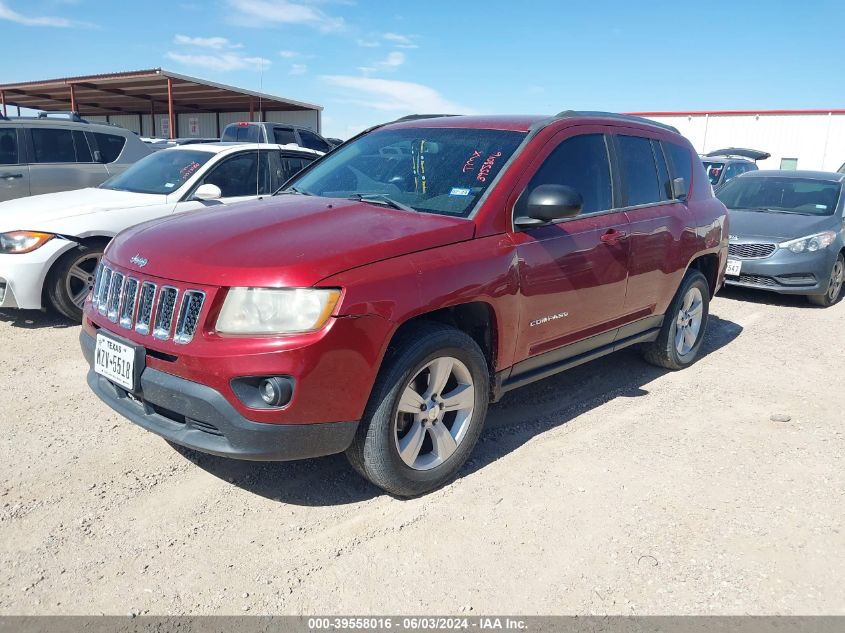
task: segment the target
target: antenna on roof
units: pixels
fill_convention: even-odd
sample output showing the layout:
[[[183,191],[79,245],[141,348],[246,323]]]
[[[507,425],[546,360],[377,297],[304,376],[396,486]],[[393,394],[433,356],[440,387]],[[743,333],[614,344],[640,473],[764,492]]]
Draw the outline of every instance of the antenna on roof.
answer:
[[[259,90],[258,107],[259,117],[263,123],[262,95],[263,93],[263,58],[259,58]],[[256,197],[260,196],[261,161],[260,147],[256,147]]]

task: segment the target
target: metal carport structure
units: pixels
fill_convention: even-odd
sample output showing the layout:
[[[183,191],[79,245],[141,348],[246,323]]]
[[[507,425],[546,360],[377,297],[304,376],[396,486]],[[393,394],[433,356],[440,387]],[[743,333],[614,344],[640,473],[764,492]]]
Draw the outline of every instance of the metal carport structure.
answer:
[[[225,125],[233,120],[275,120],[306,126],[320,133],[321,106],[250,90],[238,88],[161,69],[154,69],[5,84],[0,84],[0,111],[7,116],[9,106],[45,111],[74,111],[87,118],[117,123],[144,135],[155,136],[157,131],[165,132],[164,136],[176,137],[183,126],[180,118],[190,117],[192,122],[202,120],[205,133],[182,135],[218,136]],[[159,126],[155,121],[167,121]]]

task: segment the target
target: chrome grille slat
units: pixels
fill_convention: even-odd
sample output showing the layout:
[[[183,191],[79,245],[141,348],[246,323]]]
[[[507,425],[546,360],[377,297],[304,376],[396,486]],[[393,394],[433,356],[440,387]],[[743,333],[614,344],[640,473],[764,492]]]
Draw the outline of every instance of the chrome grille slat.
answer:
[[[174,316],[176,311],[176,306],[179,290],[172,286],[162,286],[157,303],[155,321],[153,331],[153,337],[160,340],[166,340],[169,338]]]
[[[128,277],[125,283],[124,297],[121,309],[119,321],[120,326],[126,329],[132,329],[138,295],[139,282],[136,278]]]
[[[184,294],[180,308],[174,335],[174,342],[181,344],[188,344],[193,338],[199,323],[199,318],[205,299],[205,292],[194,290],[188,290]]]
[[[104,267],[102,276],[100,292],[97,303],[97,309],[99,313],[105,315],[108,297],[111,287],[112,270],[108,267]]]
[[[98,303],[102,282],[104,263],[103,265],[102,260],[98,265],[96,271],[95,279],[95,283],[92,294],[92,303],[95,309],[98,308]]]
[[[775,251],[777,245],[773,243],[731,243],[729,246],[729,256],[745,259],[760,259],[768,257]]]
[[[123,293],[125,277],[122,273],[117,272],[113,272],[111,280],[111,288],[109,293],[109,297],[107,305],[107,317],[111,322],[116,323],[118,318],[121,300]]]
[[[141,287],[140,295],[135,327],[135,331],[142,335],[149,334],[157,285],[151,282],[145,281]]]

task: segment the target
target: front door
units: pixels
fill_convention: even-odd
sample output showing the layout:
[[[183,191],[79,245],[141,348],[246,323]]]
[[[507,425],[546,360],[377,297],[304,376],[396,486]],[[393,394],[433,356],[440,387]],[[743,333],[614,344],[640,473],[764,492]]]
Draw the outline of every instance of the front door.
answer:
[[[20,141],[17,127],[0,127],[0,202],[28,196],[30,195],[30,176],[23,149],[23,145]]]
[[[270,168],[270,152],[266,150],[252,150],[237,153],[224,159],[217,165],[211,168],[206,176],[197,182],[189,194],[175,206],[174,212],[182,212],[229,203],[246,201],[273,194],[273,181]],[[220,188],[222,194],[220,200],[200,201],[193,198],[194,191],[203,184],[213,184]]]
[[[616,210],[607,136],[599,132],[574,134],[570,129],[551,142],[555,147],[537,170],[527,187],[526,192],[542,184],[558,184],[573,187],[584,199],[583,212],[576,218],[515,233],[513,237],[519,261],[522,313],[516,362],[532,357],[540,364],[557,361],[563,348],[563,357],[577,354],[612,342],[623,314],[628,272],[628,221],[624,213]]]

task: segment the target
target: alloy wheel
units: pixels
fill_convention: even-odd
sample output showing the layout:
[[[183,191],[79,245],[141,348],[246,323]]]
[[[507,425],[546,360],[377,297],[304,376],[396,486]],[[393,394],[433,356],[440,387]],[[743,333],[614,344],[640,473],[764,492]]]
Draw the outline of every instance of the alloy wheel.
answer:
[[[475,389],[471,374],[466,365],[456,358],[443,356],[436,358],[417,371],[406,386],[400,398],[394,425],[394,437],[396,448],[403,462],[413,470],[429,470],[443,464],[457,449],[466,436],[470,426],[475,404]]]
[[[831,302],[835,302],[842,289],[843,283],[845,280],[845,264],[840,256],[835,263],[831,275],[828,291],[828,297]]]
[[[698,339],[703,319],[703,297],[700,289],[694,286],[689,289],[685,295],[676,319],[675,347],[680,356],[685,356],[692,350]]]
[[[75,306],[81,309],[89,292],[93,289],[97,267],[102,256],[102,253],[88,253],[81,256],[73,262],[65,278],[65,289],[68,297]]]

